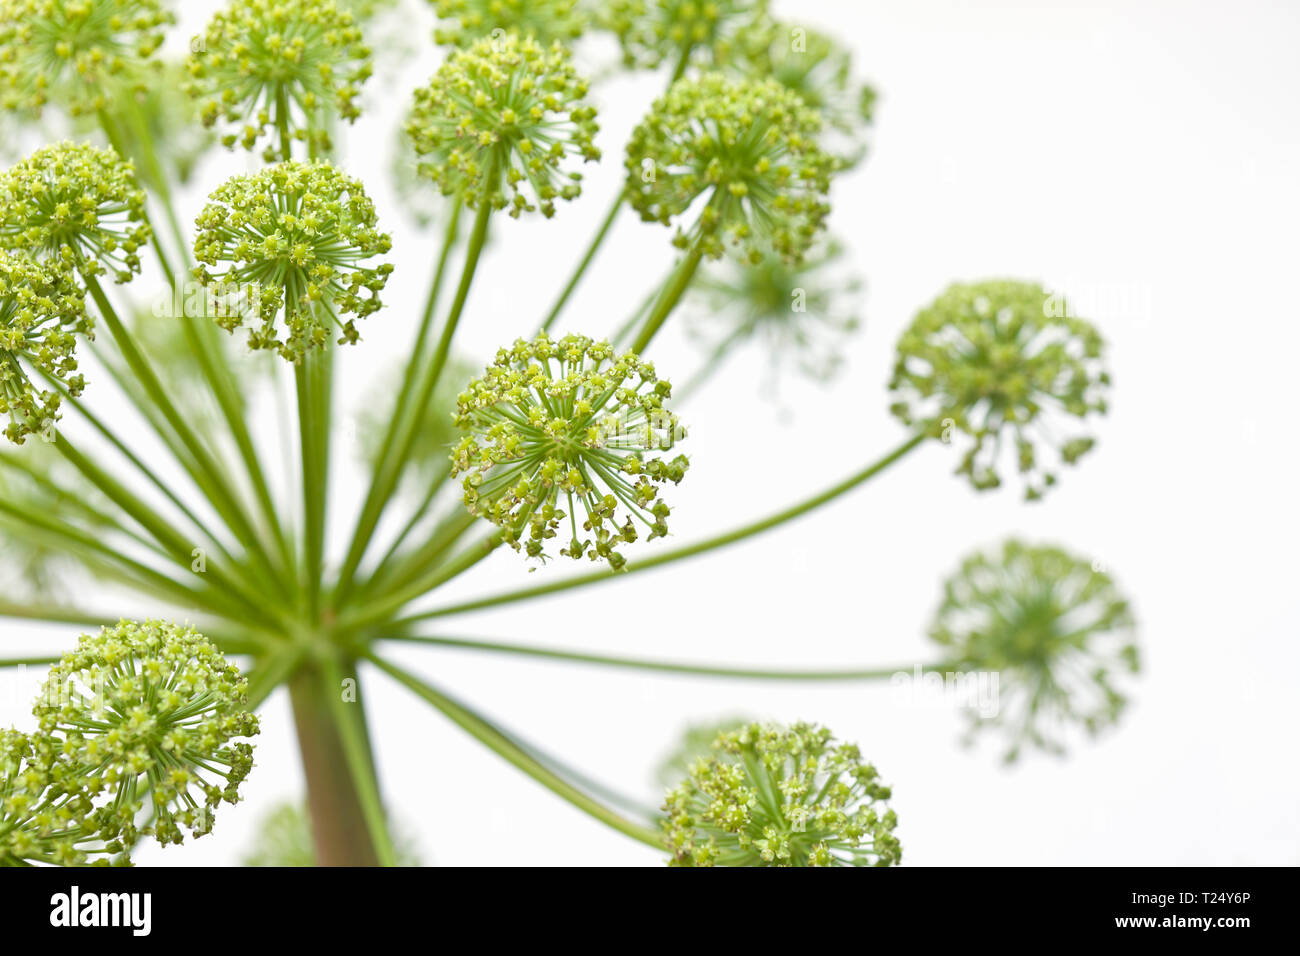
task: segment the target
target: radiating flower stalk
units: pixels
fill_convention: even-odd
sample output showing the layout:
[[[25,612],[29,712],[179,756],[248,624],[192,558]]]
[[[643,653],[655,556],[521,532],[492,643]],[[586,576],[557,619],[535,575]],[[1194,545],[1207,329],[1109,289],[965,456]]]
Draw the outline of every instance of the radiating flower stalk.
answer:
[[[443,648],[689,677],[767,681],[885,681],[900,667],[798,669],[702,664],[453,636],[432,622],[616,581],[633,601],[653,601],[639,576],[747,540],[841,499],[925,446],[964,448],[957,470],[983,491],[994,488],[1007,451],[1035,498],[1056,483],[1049,453],[1072,465],[1092,446],[1092,436],[1059,430],[1106,412],[1105,349],[1099,331],[1033,282],[1002,280],[954,286],[920,312],[900,341],[891,388],[902,434],[837,483],[740,526],[702,537],[687,464],[709,458],[709,442],[689,440],[667,369],[655,365],[658,336],[693,289],[734,304],[732,342],[763,338],[785,355],[830,329],[843,352],[853,328],[823,267],[839,247],[825,238],[831,183],[855,161],[870,111],[842,52],[818,33],[804,50],[779,51],[765,3],[616,2],[588,23],[586,4],[434,1],[446,59],[412,96],[406,132],[410,164],[444,199],[433,253],[394,249],[365,184],[349,173],[334,147],[360,115],[372,5],[321,0],[232,0],[191,43],[184,90],[195,114],[171,104],[161,121],[148,114],[170,72],[155,58],[170,16],[147,0],[0,2],[0,103],[20,121],[42,114],[95,119],[98,141],[48,144],[0,175],[0,408],[9,450],[0,455],[0,541],[20,540],[35,577],[0,576],[0,616],[86,630],[67,653],[0,657],[0,665],[54,663],[31,729],[0,732],[0,864],[124,863],[141,838],[168,844],[208,833],[218,808],[247,792],[257,707],[286,688],[303,759],[315,863],[333,865],[397,864],[366,711],[367,695],[390,679],[562,799],[679,865],[893,865],[901,859],[889,789],[855,747],[808,723],[733,726],[675,783],[659,813],[645,810],[389,658],[395,647]],[[941,653],[922,670],[1001,674],[1011,709],[974,725],[1007,732],[1013,757],[1029,746],[1050,750],[1115,723],[1125,699],[1120,679],[1138,668],[1130,610],[1110,576],[1054,547],[1014,543],[967,563],[946,590],[932,633]],[[599,161],[597,101],[571,50],[591,26],[614,31],[632,68],[664,67],[668,84],[623,149],[623,184],[546,316],[486,315],[472,293],[481,281],[511,282],[485,243],[507,255],[520,221],[579,214],[584,166]],[[582,326],[561,331],[584,273],[595,267],[624,205],[672,230],[673,269],[629,318],[624,302],[586,309]],[[334,446],[352,412],[333,403],[335,369],[379,327],[411,337],[365,424],[362,489],[337,551],[325,518],[344,512]],[[193,224],[183,223],[172,194],[184,177],[209,177],[206,129],[252,152],[245,172],[203,183],[210,198]],[[492,555],[515,549],[529,585],[451,603],[438,594]],[[106,614],[41,583],[55,560],[155,616]],[[424,311],[411,319],[382,305],[393,264],[427,271]],[[498,331],[500,350],[485,368],[453,359],[459,329],[475,321]],[[283,429],[271,404],[281,362],[293,372],[297,404]],[[171,310],[142,310],[126,296],[162,279]],[[264,355],[272,370],[231,359],[232,348]],[[798,288],[807,293],[807,312],[776,307]],[[565,573],[552,558],[588,559],[581,573]],[[297,448],[287,464],[268,452]]]

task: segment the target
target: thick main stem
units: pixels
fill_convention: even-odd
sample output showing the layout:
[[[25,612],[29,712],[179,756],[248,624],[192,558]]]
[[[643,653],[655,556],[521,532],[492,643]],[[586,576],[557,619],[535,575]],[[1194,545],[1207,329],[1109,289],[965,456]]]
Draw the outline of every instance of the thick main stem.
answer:
[[[350,772],[347,754],[333,714],[332,702],[327,695],[340,692],[338,688],[329,687],[322,674],[314,670],[301,670],[288,684],[300,748],[317,860],[319,866],[379,866],[379,856],[370,837],[357,783]]]

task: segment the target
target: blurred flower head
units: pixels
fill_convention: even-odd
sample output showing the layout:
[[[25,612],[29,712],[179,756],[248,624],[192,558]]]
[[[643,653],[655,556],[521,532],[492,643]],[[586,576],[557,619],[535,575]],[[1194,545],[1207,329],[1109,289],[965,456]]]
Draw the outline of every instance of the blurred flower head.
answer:
[[[549,45],[554,41],[569,42],[581,36],[586,26],[587,14],[577,0],[430,0],[440,23],[435,33],[435,43],[465,47],[488,37],[501,38],[506,32],[532,38],[541,44]]]
[[[534,558],[543,558],[547,540],[561,535],[568,539],[560,554],[573,558],[605,559],[617,570],[626,562],[616,546],[634,541],[647,530],[649,539],[667,536],[669,508],[660,496],[660,485],[681,482],[689,464],[684,455],[667,460],[656,453],[670,449],[684,433],[676,417],[664,406],[672,387],[634,353],[616,354],[611,345],[571,334],[554,343],[544,334],[499,351],[494,363],[459,396],[457,424],[465,433],[453,452],[453,474],[464,474],[465,506],[503,528],[506,542]]]
[[[836,162],[816,143],[822,120],[794,93],[772,80],[738,81],[715,73],[697,78],[680,80],[654,106],[632,135],[626,157],[628,196],[643,220],[669,225],[680,219],[675,244],[684,249],[696,246],[710,258],[720,258],[728,243],[742,248],[745,259],[757,263],[769,252],[796,263],[810,247],[830,210],[827,196]]]
[[[141,269],[139,251],[152,236],[145,215],[145,194],[136,181],[134,166],[112,151],[81,143],[63,142],[41,148],[0,176],[0,245],[47,260],[59,268],[74,269],[89,277],[111,272],[119,283],[129,282]]]
[[[756,263],[739,262],[729,257],[696,278],[689,293],[700,306],[691,330],[718,359],[748,342],[760,342],[774,367],[790,365],[817,381],[832,379],[842,361],[846,339],[860,327],[856,300],[862,284],[856,277],[839,275],[844,250],[838,241],[829,240],[816,246],[797,266],[769,253]]]
[[[286,158],[284,139],[305,142],[311,155],[329,150],[328,122],[333,115],[350,122],[359,117],[358,92],[372,72],[371,58],[354,15],[331,0],[235,0],[211,19],[204,34],[195,38],[189,62],[190,80],[186,90],[200,102],[202,122],[209,127],[221,122],[233,128],[222,139],[229,148],[238,144],[250,150],[269,137],[263,156],[269,162]]]
[[[6,109],[40,111],[50,101],[74,115],[94,113],[124,94],[130,85],[141,81],[152,64],[151,57],[162,43],[164,27],[174,22],[174,15],[157,0],[0,0],[0,102]]]
[[[876,98],[875,90],[854,76],[851,51],[829,35],[800,25],[767,20],[762,27],[745,33],[745,47],[729,59],[727,66],[741,75],[771,78],[799,95],[808,106],[818,112],[823,121],[822,145],[846,167],[854,165],[866,154],[865,138],[872,121]]]
[[[786,727],[756,723],[718,736],[711,756],[697,760],[686,779],[666,794],[664,824],[666,844],[673,855],[670,866],[887,866],[901,861],[901,846],[893,834],[898,818],[886,805],[892,790],[881,784],[875,767],[863,761],[856,745],[836,742],[826,728],[800,723]]]
[[[1134,619],[1128,603],[1105,571],[1056,547],[1034,546],[1011,538],[998,549],[969,556],[944,586],[944,596],[929,633],[946,657],[941,666],[959,671],[990,671],[999,673],[999,707],[995,717],[969,711],[971,735],[984,730],[1002,735],[1007,741],[1006,760],[1015,760],[1026,745],[1052,752],[1063,752],[1062,736],[1074,725],[1093,735],[1116,722],[1128,703],[1118,684],[1140,670]]]
[[[31,434],[42,434],[58,420],[61,394],[31,376],[38,371],[60,382],[72,396],[79,396],[85,385],[75,354],[78,334],[92,338],[91,321],[84,309],[83,292],[65,271],[38,263],[24,254],[0,251],[0,416],[7,420],[4,436],[20,446]]]
[[[1035,283],[1007,280],[951,284],[932,304],[921,310],[899,340],[891,389],[897,398],[890,409],[905,425],[924,428],[948,444],[962,435],[967,449],[957,470],[979,491],[1001,485],[998,467],[1003,455],[1013,456],[1026,487],[1026,499],[1039,498],[1057,479],[1043,459],[1045,450],[1054,450],[1061,464],[1071,465],[1092,448],[1095,439],[1085,434],[1064,434],[1094,414],[1105,414],[1110,378],[1103,361],[1104,343],[1100,333],[1088,322],[1073,316],[1067,304]]]
[[[597,9],[597,24],[616,35],[621,47],[625,66],[654,68],[665,62],[681,67],[693,61],[707,68],[715,67],[729,60],[736,50],[748,47],[747,32],[760,29],[765,21],[768,0],[605,0]]]
[[[547,217],[554,215],[556,199],[574,200],[580,193],[581,172],[565,169],[571,158],[594,162],[600,155],[593,142],[597,128],[595,110],[585,102],[589,84],[574,71],[568,50],[558,43],[548,47],[514,33],[478,41],[451,54],[427,86],[417,90],[407,131],[421,160],[420,171],[447,195],[456,196],[473,209],[484,201],[515,216],[538,209]]]
[[[383,307],[379,297],[393,268],[390,264],[371,264],[367,261],[391,250],[390,236],[378,231],[375,210],[361,183],[325,162],[306,164],[293,161],[271,166],[255,174],[235,176],[213,192],[198,220],[194,252],[199,280],[225,296],[218,303],[217,323],[232,333],[251,315],[262,323],[250,331],[249,346],[254,349],[274,349],[290,362],[326,345],[333,331],[339,332],[339,344],[354,344],[360,336],[350,315],[365,318]]]

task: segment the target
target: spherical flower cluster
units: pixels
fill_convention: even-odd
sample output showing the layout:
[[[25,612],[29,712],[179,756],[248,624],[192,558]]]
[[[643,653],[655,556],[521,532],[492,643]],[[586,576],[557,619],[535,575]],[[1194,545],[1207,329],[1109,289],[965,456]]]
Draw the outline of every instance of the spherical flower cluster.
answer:
[[[95,112],[111,104],[124,84],[137,83],[163,39],[163,27],[174,22],[174,16],[157,0],[0,0],[0,102],[6,109],[38,111],[52,100],[75,116]]]
[[[369,316],[383,307],[379,295],[392,271],[391,264],[365,265],[366,261],[391,249],[390,236],[378,231],[376,212],[361,183],[326,163],[307,164],[291,161],[232,178],[213,192],[198,219],[195,244],[196,276],[211,289],[218,305],[216,321],[229,332],[241,326],[248,315],[262,322],[249,332],[249,347],[274,350],[295,363],[311,350],[326,346],[333,324],[340,330],[339,344],[354,344],[360,337],[353,320],[341,321],[340,315]],[[284,337],[276,324],[283,314]]]
[[[110,271],[118,283],[126,283],[141,270],[139,251],[152,236],[145,215],[145,194],[137,183],[133,165],[114,152],[82,143],[65,142],[44,147],[0,176],[0,244],[9,249],[20,250],[93,277]]]
[[[456,423],[466,433],[452,453],[453,475],[464,473],[465,502],[470,511],[502,527],[506,542],[531,557],[544,558],[545,542],[564,529],[570,541],[559,553],[572,558],[605,559],[617,571],[626,560],[616,547],[637,540],[639,522],[653,539],[667,535],[669,508],[659,496],[659,485],[681,482],[689,463],[681,454],[669,461],[653,453],[670,449],[684,433],[676,416],[664,407],[672,385],[657,378],[653,366],[630,352],[617,355],[610,344],[571,334],[554,343],[544,333],[531,342],[519,340],[510,348],[500,350],[494,363],[459,396]]]
[[[437,16],[443,22],[435,31],[435,42],[463,47],[490,36],[499,37],[512,32],[549,46],[553,41],[568,42],[581,36],[586,26],[586,14],[576,0],[430,0]]]
[[[74,397],[80,395],[85,385],[75,355],[77,334],[92,336],[91,322],[84,309],[83,293],[66,272],[40,264],[25,255],[0,251],[0,415],[8,418],[4,436],[16,444],[23,444],[28,435],[41,433],[59,419],[60,393],[39,387],[30,379],[29,368],[40,371],[61,382]]]
[[[746,342],[762,340],[774,368],[788,363],[815,380],[824,381],[834,376],[842,361],[845,339],[860,327],[855,300],[862,286],[856,277],[835,274],[843,256],[843,247],[832,239],[815,247],[798,266],[769,253],[756,264],[740,263],[730,259],[704,273],[692,283],[691,294],[703,307],[691,331],[709,346],[713,359],[721,360],[729,351]]]
[[[818,112],[824,122],[823,145],[847,167],[856,164],[865,154],[864,137],[873,115],[877,95],[872,87],[854,78],[851,53],[826,34],[802,26],[771,21],[746,35],[746,48],[729,61],[728,67],[745,76],[769,77],[798,94],[807,105]]]
[[[569,52],[557,43],[548,48],[514,33],[475,42],[469,49],[453,52],[427,86],[416,91],[415,105],[406,129],[422,162],[419,169],[447,195],[455,195],[473,209],[484,200],[499,210],[509,205],[512,217],[539,208],[546,217],[554,215],[556,198],[571,200],[580,194],[581,173],[562,169],[569,156],[592,162],[601,156],[593,141],[597,129],[595,109],[584,103],[589,84],[574,71]]]
[[[246,710],[247,681],[207,640],[192,629],[156,621],[137,623],[124,621],[95,635],[83,635],[77,647],[54,666],[34,710],[43,734],[57,735],[79,768],[88,792],[103,799],[95,817],[100,837],[130,845],[140,833],[151,833],[162,845],[181,843],[186,829],[195,837],[209,833],[218,804],[238,802],[240,785],[252,767],[252,745],[234,739],[254,736],[258,731],[257,717]],[[136,817],[148,805],[154,821],[138,831]]]
[[[1061,428],[1107,410],[1105,394],[1111,381],[1103,363],[1104,342],[1092,324],[1073,316],[1064,301],[1031,282],[997,280],[949,286],[932,304],[920,311],[899,340],[891,389],[898,398],[890,408],[905,425],[924,427],[948,444],[958,432],[973,440],[957,469],[980,491],[1001,485],[997,467],[1004,450],[1014,456],[1029,499],[1039,498],[1057,477],[1041,463],[1040,447],[1056,448],[1062,463],[1073,464],[1095,444],[1087,435],[1062,436]]]
[[[1062,752],[1061,737],[1071,725],[1080,725],[1091,735],[1115,723],[1128,703],[1114,679],[1140,671],[1132,611],[1108,574],[1096,565],[1055,548],[1009,540],[996,552],[970,555],[944,586],[944,596],[929,633],[946,655],[941,667],[959,672],[992,671],[999,675],[997,715],[969,710],[970,732],[993,728],[1008,738],[1007,761],[1015,760],[1025,744],[1053,752]]]
[[[732,57],[736,49],[747,46],[746,34],[763,25],[768,5],[767,0],[606,0],[597,13],[599,24],[616,35],[622,48],[625,65],[629,67],[655,67],[666,61],[676,64],[697,60],[706,66],[718,66]]]
[[[204,34],[196,38],[189,64],[191,79],[186,90],[200,102],[202,120],[209,128],[221,121],[242,128],[227,134],[223,140],[229,148],[239,144],[251,151],[265,135],[277,138],[263,150],[266,160],[287,159],[288,139],[306,142],[313,154],[330,149],[326,118],[332,113],[350,122],[359,117],[358,92],[372,72],[369,48],[365,46],[354,16],[330,0],[235,0],[211,19]]]
[[[56,743],[40,735],[29,735],[13,730],[0,729],[0,866],[60,865],[65,866],[86,865],[93,857],[98,862],[107,862],[104,844],[97,839],[92,818],[95,812],[93,803],[81,788],[76,770]]]
[[[837,162],[818,145],[821,119],[794,93],[772,80],[737,81],[716,73],[676,82],[632,134],[626,158],[628,196],[643,220],[668,224],[702,202],[703,208],[690,228],[679,228],[675,242],[681,248],[696,246],[711,259],[722,256],[726,241],[742,247],[749,260],[757,263],[768,250],[790,261],[798,261],[813,242],[829,211],[827,195]]]
[[[898,822],[894,811],[884,808],[892,790],[880,783],[876,769],[863,761],[856,744],[836,743],[826,728],[800,723],[786,727],[755,724],[717,736],[712,757],[697,760],[686,779],[666,795],[664,827],[666,843],[672,855],[671,866],[887,866],[901,861],[901,847],[893,832]]]

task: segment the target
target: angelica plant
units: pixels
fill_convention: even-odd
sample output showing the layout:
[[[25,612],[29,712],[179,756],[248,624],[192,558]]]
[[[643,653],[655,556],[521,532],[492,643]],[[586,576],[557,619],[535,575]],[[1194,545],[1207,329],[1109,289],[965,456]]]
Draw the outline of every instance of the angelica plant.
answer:
[[[848,253],[828,234],[833,183],[862,158],[871,94],[836,44],[814,30],[793,46],[761,0],[610,0],[600,3],[434,0],[439,66],[405,98],[401,195],[419,178],[442,242],[435,256],[396,245],[344,149],[354,125],[369,139],[361,89],[372,71],[367,32],[385,4],[313,0],[230,0],[191,41],[184,84],[156,56],[171,18],[164,5],[136,0],[0,3],[0,100],[16,123],[67,119],[78,140],[49,143],[0,174],[0,403],[7,448],[0,456],[0,617],[90,630],[41,656],[0,649],[0,665],[53,664],[29,727],[0,732],[0,864],[126,863],[143,840],[168,846],[221,831],[217,817],[259,783],[250,742],[269,696],[287,692],[306,780],[306,819],[284,811],[271,824],[285,861],[390,866],[411,858],[395,848],[366,705],[378,688],[401,687],[556,796],[678,866],[894,865],[902,859],[892,792],[863,753],[816,724],[733,721],[674,760],[663,801],[647,808],[392,659],[396,647],[469,651],[690,677],[767,681],[885,681],[899,669],[877,665],[797,671],[676,661],[453,636],[452,624],[475,612],[603,586],[650,604],[640,571],[682,566],[833,504],[931,443],[948,448],[969,485],[992,494],[1010,467],[1036,499],[1091,448],[1110,382],[1102,333],[1035,282],[1004,279],[956,284],[919,312],[898,343],[890,389],[898,439],[816,493],[707,536],[689,502],[689,468],[714,454],[707,438],[688,437],[678,380],[700,389],[735,348],[749,344],[821,377],[830,358],[856,346],[855,279],[831,275]],[[1139,661],[1130,606],[1109,574],[1057,547],[1012,543],[968,561],[943,591],[924,672],[997,672],[1008,689],[1009,707],[970,726],[1006,735],[1009,755],[1063,748],[1118,721]],[[527,295],[493,315],[478,295],[489,236],[498,252],[584,201],[586,166],[621,162],[618,187],[554,301],[532,313]],[[630,210],[676,259],[635,308],[620,298],[577,316],[569,304]],[[629,69],[663,69],[663,87],[610,161],[596,109],[623,109],[587,76],[574,50],[601,29],[615,34]],[[712,306],[717,331],[700,362],[669,369],[659,347],[686,302]],[[388,371],[359,412],[335,400],[339,363],[362,352]],[[444,590],[500,551],[518,587],[453,602]],[[414,315],[386,304],[393,270],[414,273],[428,289]],[[475,322],[498,336],[489,362],[464,359],[457,334]],[[192,223],[178,212],[176,189],[187,178],[209,197]],[[388,357],[367,336],[381,326],[408,343]],[[355,425],[364,432],[350,456],[336,453]],[[736,463],[738,481],[759,480],[749,460]],[[360,468],[356,496],[339,471]],[[128,614],[99,609],[111,596]]]

